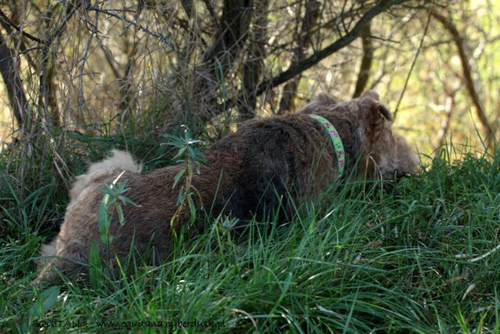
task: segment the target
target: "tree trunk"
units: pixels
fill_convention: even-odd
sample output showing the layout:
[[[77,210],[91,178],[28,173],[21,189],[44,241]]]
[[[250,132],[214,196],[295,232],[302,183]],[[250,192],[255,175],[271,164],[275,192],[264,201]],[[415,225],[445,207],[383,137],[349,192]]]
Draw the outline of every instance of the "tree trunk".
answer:
[[[465,36],[462,36],[450,18],[445,17],[445,16],[434,11],[432,14],[444,27],[451,35],[457,48],[462,67],[463,74],[466,87],[473,104],[476,110],[476,113],[485,133],[485,142],[488,148],[492,150],[494,143],[494,132],[492,127],[487,118],[486,114],[475,86],[470,63],[473,60],[467,55],[465,45]]]
[[[306,4],[306,10],[299,33],[297,37],[298,44],[294,51],[292,64],[300,63],[304,58],[305,50],[310,46],[311,40],[310,31],[316,26],[319,15],[320,14],[321,2],[314,0],[308,0]],[[279,111],[280,115],[287,111],[293,110],[295,109],[295,105],[294,101],[297,94],[298,86],[301,78],[300,74],[287,83],[283,89],[282,97],[280,101]]]
[[[27,113],[27,101],[19,74],[16,58],[6,44],[1,34],[0,35],[0,71],[7,89],[9,100],[19,129],[23,131]]]
[[[220,20],[219,27],[212,44],[204,53],[202,57],[201,66],[196,70],[198,79],[195,85],[193,98],[199,102],[198,115],[199,119],[203,122],[210,120],[215,114],[211,108],[217,100],[221,91],[225,92],[224,87],[224,80],[227,73],[233,66],[241,50],[248,35],[253,8],[253,0],[225,0],[222,14]]]
[[[255,89],[254,96],[258,96],[263,93],[288,81],[317,64],[329,56],[349,45],[357,38],[361,35],[362,28],[375,17],[386,11],[393,6],[402,4],[410,0],[385,0],[378,3],[365,13],[359,20],[352,29],[331,44],[296,64],[291,64],[289,68],[273,77],[260,82]],[[243,93],[225,101],[215,109],[215,113],[220,113],[227,109],[236,105],[236,101],[244,98]]]
[[[242,91],[244,95],[244,100],[238,101],[239,119],[242,121],[253,118],[255,114],[256,103],[257,99],[255,93],[255,89],[262,77],[263,61],[265,58],[265,44],[267,40],[267,11],[269,3],[269,0],[255,0],[255,12],[251,40],[248,50],[248,58],[244,64],[242,86]]]
[[[363,55],[357,80],[354,93],[352,98],[357,98],[363,93],[366,88],[370,74],[371,68],[372,66],[374,49],[372,44],[371,35],[371,20],[363,28],[361,33],[362,35],[362,41]]]

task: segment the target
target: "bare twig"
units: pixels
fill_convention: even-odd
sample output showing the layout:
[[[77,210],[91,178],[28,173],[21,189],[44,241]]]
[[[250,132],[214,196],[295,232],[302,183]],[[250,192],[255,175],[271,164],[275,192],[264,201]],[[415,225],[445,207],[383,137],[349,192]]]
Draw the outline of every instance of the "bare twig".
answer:
[[[391,7],[410,1],[411,0],[388,0],[386,1],[382,1],[365,13],[352,29],[333,43],[321,50],[315,53],[311,56],[296,64],[292,64],[288,69],[282,72],[271,79],[265,80],[258,85],[254,92],[255,96],[258,96],[270,89],[280,85],[315,65],[329,56],[347,46],[361,34],[363,26],[373,19],[373,18],[387,10]],[[238,100],[245,98],[245,96],[241,94],[218,106],[220,111],[222,111],[226,108],[234,106]]]
[[[412,73],[417,60],[421,50],[423,46],[423,43],[427,34],[430,23],[434,5],[434,1],[433,1],[430,8],[429,13],[424,31],[418,48],[412,63],[406,79],[399,99],[394,112],[393,117],[395,119],[397,115],[399,108],[405,93]]]
[[[387,1],[382,1],[367,12],[350,31],[333,43],[322,50],[305,59],[301,62],[292,66],[288,69],[274,77],[259,84],[256,90],[256,94],[259,95],[268,89],[275,87],[287,81],[302,72],[310,68],[334,53],[345,47],[357,38],[358,38],[364,25],[378,15],[395,5],[401,4],[410,0],[389,0]]]
[[[321,4],[318,0],[308,0],[305,5],[305,13],[301,23],[300,31],[297,31],[297,45],[293,51],[294,53],[292,61],[294,64],[298,63],[304,59],[305,52],[311,43],[311,30],[316,26],[320,12]],[[292,80],[291,80],[285,85],[279,107],[279,113],[281,114],[288,110],[293,110],[295,106],[294,104],[294,100],[297,94],[298,86],[302,75],[298,75]],[[297,21],[297,26],[300,24]]]
[[[215,34],[213,39],[213,43],[203,52],[200,63],[196,71],[197,78],[195,82],[193,91],[200,97],[199,105],[214,105],[219,97],[219,88],[224,81],[228,72],[232,69],[237,62],[236,61],[241,55],[241,51],[249,34],[250,24],[253,11],[253,4],[244,0],[224,0],[224,3],[221,16],[218,23],[219,28]],[[200,119],[208,121],[215,115],[214,110],[210,109],[201,108],[197,111]],[[237,100],[240,102],[245,100],[246,94],[243,99]],[[221,107],[220,112],[226,109]]]
[[[86,11],[93,11],[101,13],[118,19],[130,25],[135,27],[140,30],[158,39],[166,44],[170,50],[170,51],[174,51],[174,47],[170,41],[170,36],[165,36],[158,33],[154,32],[147,28],[137,23],[122,16],[116,14],[110,11],[95,7],[88,7]]]
[[[12,22],[4,12],[0,9],[0,18],[8,25],[15,30],[21,33],[21,34],[34,41],[41,44],[45,44],[47,42],[45,41],[40,39],[24,31],[18,26]]]
[[[450,126],[452,113],[456,106],[456,93],[461,89],[462,85],[462,81],[460,80],[452,87],[448,89],[445,89],[446,93],[446,99],[444,107],[444,111],[445,117],[441,123],[441,127],[437,134],[438,140],[438,148],[443,148],[445,142],[446,136],[449,130]],[[437,150],[437,154],[438,152],[441,150]]]
[[[47,66],[49,55],[50,48],[53,42],[59,35],[67,24],[71,18],[81,6],[81,2],[75,6],[74,5],[64,18],[60,25],[55,29],[44,45],[42,52],[41,63],[40,90],[41,90],[40,99],[43,103],[43,107],[45,112],[45,125],[47,128],[50,126],[49,105],[48,87],[47,76]]]

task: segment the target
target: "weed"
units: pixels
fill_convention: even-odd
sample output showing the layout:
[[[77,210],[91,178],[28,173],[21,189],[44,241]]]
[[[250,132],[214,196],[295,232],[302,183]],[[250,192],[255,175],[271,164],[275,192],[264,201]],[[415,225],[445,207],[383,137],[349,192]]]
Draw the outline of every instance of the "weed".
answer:
[[[188,127],[184,126],[184,137],[179,137],[167,134],[163,136],[171,141],[167,144],[176,148],[178,152],[174,157],[174,159],[178,159],[176,163],[184,163],[184,167],[175,175],[172,189],[176,188],[183,177],[184,177],[184,183],[179,190],[177,203],[178,207],[176,211],[172,217],[170,222],[171,226],[178,226],[180,219],[184,219],[184,209],[187,207],[189,211],[189,215],[188,222],[193,223],[196,218],[196,208],[194,196],[201,197],[197,190],[192,184],[194,175],[200,173],[200,165],[206,162],[201,152],[197,147],[198,145],[203,143],[202,141],[193,139],[190,131]]]

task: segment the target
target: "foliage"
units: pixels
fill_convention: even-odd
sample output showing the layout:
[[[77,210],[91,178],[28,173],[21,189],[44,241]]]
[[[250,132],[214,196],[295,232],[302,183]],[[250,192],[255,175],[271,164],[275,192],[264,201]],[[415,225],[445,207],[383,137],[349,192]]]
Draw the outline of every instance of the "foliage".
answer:
[[[139,207],[139,205],[123,195],[130,189],[126,188],[127,180],[117,183],[124,173],[123,171],[111,184],[103,183],[104,188],[98,190],[104,194],[104,196],[99,207],[98,218],[98,222],[101,241],[106,247],[109,247],[112,241],[113,237],[110,233],[110,224],[115,210],[118,215],[118,221],[122,227],[125,223],[125,218],[123,212],[122,205],[129,204]]]
[[[174,158],[175,159],[182,158],[176,162],[179,163],[183,163],[184,168],[180,169],[175,176],[172,188],[175,189],[183,178],[184,183],[179,190],[177,203],[178,207],[170,222],[172,226],[177,226],[182,219],[186,219],[182,215],[187,202],[187,206],[189,210],[189,222],[192,223],[196,220],[196,206],[194,198],[200,198],[200,195],[197,190],[192,184],[194,173],[200,174],[200,163],[207,163],[201,152],[196,146],[203,143],[203,141],[193,139],[189,128],[184,126],[184,137],[179,137],[167,134],[163,136],[171,140],[167,144],[176,148],[178,151]]]

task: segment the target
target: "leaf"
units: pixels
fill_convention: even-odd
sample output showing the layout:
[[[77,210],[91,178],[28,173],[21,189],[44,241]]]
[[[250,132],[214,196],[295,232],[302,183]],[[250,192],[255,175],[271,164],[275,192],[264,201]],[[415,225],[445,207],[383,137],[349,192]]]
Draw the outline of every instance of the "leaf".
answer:
[[[236,226],[236,225],[239,221],[239,219],[237,218],[233,218],[225,217],[225,218],[222,224],[223,226],[224,227],[230,229]]]
[[[92,239],[89,255],[89,262],[90,270],[89,268],[90,276],[90,283],[92,288],[96,289],[100,287],[103,279],[102,264],[99,253],[97,241],[94,239]]]
[[[98,190],[102,193],[109,196],[109,195],[113,195],[114,193],[113,189],[110,189],[109,187],[107,188],[99,188]]]
[[[131,188],[125,188],[127,184],[128,180],[129,179],[125,179],[119,186],[119,193],[122,194],[129,190]]]
[[[179,192],[178,197],[177,203],[178,205],[182,203],[184,200],[184,186],[181,186],[181,188]]]
[[[29,311],[29,316],[32,317],[36,316],[41,317],[54,305],[57,298],[60,293],[60,290],[58,286],[53,286],[43,291],[34,302],[31,307]]]
[[[123,226],[125,222],[123,211],[121,205],[118,203],[116,203],[116,209],[118,214],[120,225]]]
[[[193,200],[191,196],[187,196],[188,208],[189,206],[190,214],[189,220],[192,224],[195,221],[196,217],[196,207]]]
[[[105,188],[103,192],[106,191],[112,193],[110,194],[114,193],[113,188],[113,186],[109,184],[108,184],[105,182],[103,182],[103,184]]]
[[[181,147],[178,152],[173,158],[174,159],[175,159],[182,156],[186,151],[187,147]]]
[[[122,201],[123,204],[130,204],[136,207],[141,207],[141,205],[136,203],[129,198],[128,198],[124,196],[118,196],[118,199]]]
[[[108,204],[107,206],[108,195],[105,195],[100,205],[98,213],[98,223],[99,231],[102,243],[106,246],[108,247],[110,243],[109,234],[110,219],[108,211]]]
[[[174,183],[172,187],[172,189],[174,189],[180,180],[183,175],[185,174],[186,170],[187,169],[182,169],[178,171],[174,178]]]

